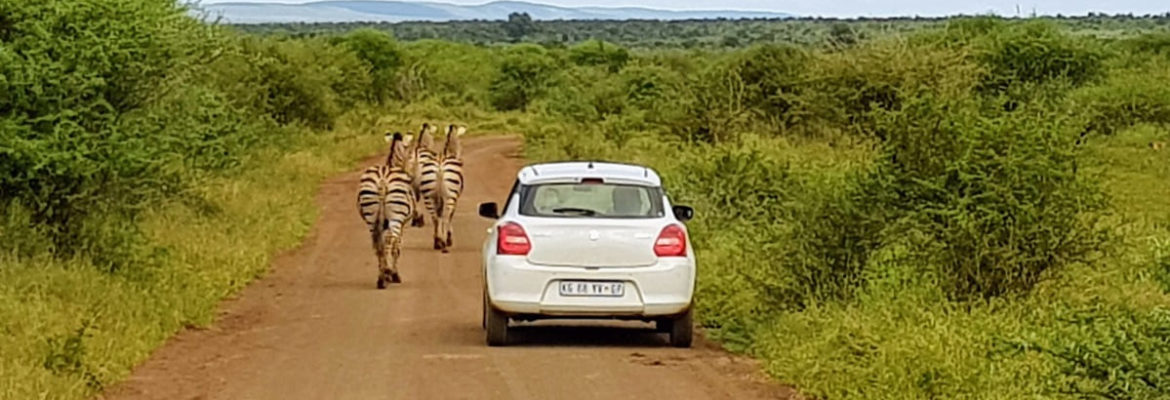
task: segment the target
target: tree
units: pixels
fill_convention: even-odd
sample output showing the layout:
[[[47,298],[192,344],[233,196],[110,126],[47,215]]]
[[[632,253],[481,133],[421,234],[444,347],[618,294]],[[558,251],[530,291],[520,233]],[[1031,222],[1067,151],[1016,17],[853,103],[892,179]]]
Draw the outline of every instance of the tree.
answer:
[[[536,27],[531,16],[527,13],[522,13],[514,12],[509,14],[507,22],[504,23],[504,29],[513,42],[517,42],[525,36],[532,33],[536,32]]]
[[[556,60],[551,57],[545,49],[539,46],[530,44],[521,44],[506,50],[498,75],[491,85],[491,100],[494,107],[500,110],[524,110],[530,102],[544,92],[550,78],[557,67]]]
[[[354,31],[343,38],[342,43],[362,60],[369,64],[374,87],[371,93],[372,100],[379,101],[386,100],[392,92],[397,71],[403,65],[403,57],[397,43],[389,33],[371,28],[363,28]]]
[[[610,72],[616,72],[626,65],[630,58],[629,52],[625,49],[615,44],[597,40],[590,40],[570,48],[569,57],[571,61],[578,65],[588,65],[593,66],[602,65],[606,66]]]

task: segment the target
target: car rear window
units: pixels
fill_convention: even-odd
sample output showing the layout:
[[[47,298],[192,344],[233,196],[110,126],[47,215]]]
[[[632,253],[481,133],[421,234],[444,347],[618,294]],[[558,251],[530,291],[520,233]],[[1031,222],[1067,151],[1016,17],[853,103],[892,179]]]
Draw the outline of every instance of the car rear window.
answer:
[[[521,200],[520,214],[528,216],[555,217],[626,218],[658,218],[663,216],[662,195],[660,188],[645,186],[607,183],[547,183],[549,184],[526,185],[521,190]]]

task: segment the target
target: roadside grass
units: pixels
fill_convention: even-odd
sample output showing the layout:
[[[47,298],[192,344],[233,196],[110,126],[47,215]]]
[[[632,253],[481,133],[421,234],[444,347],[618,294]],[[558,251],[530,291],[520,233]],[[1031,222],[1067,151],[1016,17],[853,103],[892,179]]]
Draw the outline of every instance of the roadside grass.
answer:
[[[156,253],[148,264],[111,274],[77,260],[60,260],[0,255],[0,355],[0,399],[83,399],[100,391],[102,387],[124,379],[133,367],[180,329],[206,327],[213,321],[218,303],[266,272],[273,254],[295,247],[312,227],[317,213],[314,197],[321,179],[355,168],[355,161],[376,154],[384,144],[380,132],[371,127],[397,126],[402,121],[367,110],[355,111],[339,128],[329,133],[294,135],[296,141],[252,154],[239,175],[214,177],[199,188],[203,204],[160,203],[139,221]]]

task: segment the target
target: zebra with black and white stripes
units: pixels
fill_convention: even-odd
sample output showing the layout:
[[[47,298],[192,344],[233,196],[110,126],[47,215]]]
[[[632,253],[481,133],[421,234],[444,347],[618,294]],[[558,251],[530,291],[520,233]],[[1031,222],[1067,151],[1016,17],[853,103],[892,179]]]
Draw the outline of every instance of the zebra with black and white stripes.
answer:
[[[416,210],[412,226],[419,227],[425,226],[426,217],[431,217],[433,224],[438,224],[434,217],[435,203],[435,193],[439,172],[439,165],[435,151],[433,138],[436,128],[432,125],[424,123],[418,138],[411,144],[410,151],[412,159],[414,186],[416,197],[416,201],[419,205]]]
[[[466,133],[466,128],[461,126],[449,125],[444,146],[440,155],[439,168],[439,178],[435,197],[436,201],[435,213],[438,223],[435,230],[435,248],[447,253],[453,244],[453,219],[456,206],[464,188],[464,181],[462,149],[459,137]]]
[[[390,283],[401,283],[398,266],[398,261],[401,251],[402,236],[405,224],[414,215],[415,203],[412,180],[405,170],[406,157],[403,157],[409,137],[404,140],[399,132],[390,136],[391,142],[386,164],[369,167],[361,174],[358,195],[358,206],[360,215],[370,229],[373,245],[378,262],[379,275],[376,287],[383,289]]]

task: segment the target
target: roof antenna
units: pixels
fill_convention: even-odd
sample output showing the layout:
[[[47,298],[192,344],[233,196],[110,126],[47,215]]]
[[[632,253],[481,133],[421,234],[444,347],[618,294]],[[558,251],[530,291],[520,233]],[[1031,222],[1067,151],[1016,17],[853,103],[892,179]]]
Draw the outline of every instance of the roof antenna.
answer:
[[[594,168],[593,161],[589,161],[587,167],[587,168],[592,169]]]

